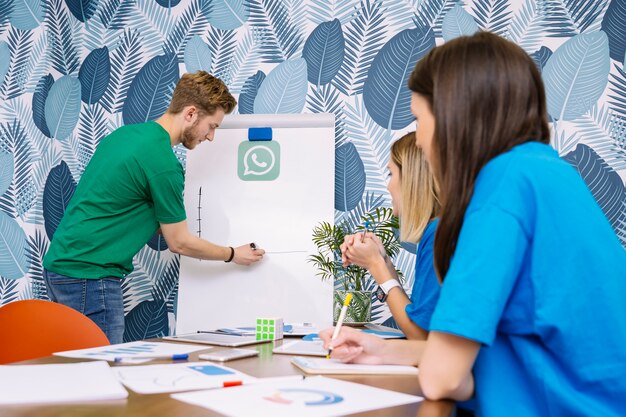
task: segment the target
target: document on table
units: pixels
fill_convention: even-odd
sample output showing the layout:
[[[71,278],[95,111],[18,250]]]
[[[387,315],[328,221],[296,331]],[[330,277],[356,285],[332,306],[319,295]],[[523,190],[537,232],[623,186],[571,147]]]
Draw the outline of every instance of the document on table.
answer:
[[[58,352],[54,353],[54,355],[73,358],[88,359],[94,359],[112,361],[119,357],[132,358],[134,363],[140,363],[141,360],[147,361],[156,356],[168,356],[178,354],[187,354],[195,351],[207,349],[207,347],[202,345],[179,344],[175,343],[149,342],[143,342],[139,341],[120,344],[77,350]]]
[[[13,404],[31,404],[77,402],[126,399],[128,395],[126,389],[116,379],[107,363],[102,361],[88,362],[65,364],[19,365],[0,365],[0,381],[4,381],[0,390],[0,404],[4,405]]]
[[[148,394],[174,392],[189,390],[216,388],[222,388],[225,382],[233,383],[238,382],[245,383],[254,381],[256,378],[243,373],[231,368],[209,362],[190,362],[192,363],[162,364],[135,366],[120,366],[112,368],[117,379],[128,388],[140,394]]]
[[[343,363],[334,359],[303,357],[297,356],[292,359],[291,362],[308,374],[368,374],[407,375],[418,374],[418,368],[412,366],[394,365],[377,365],[357,364]]]
[[[345,381],[317,376],[304,379],[265,382],[260,378],[253,384],[223,389],[174,394],[171,398],[206,408],[231,417],[294,417],[331,417],[420,402],[421,397],[391,391]]]

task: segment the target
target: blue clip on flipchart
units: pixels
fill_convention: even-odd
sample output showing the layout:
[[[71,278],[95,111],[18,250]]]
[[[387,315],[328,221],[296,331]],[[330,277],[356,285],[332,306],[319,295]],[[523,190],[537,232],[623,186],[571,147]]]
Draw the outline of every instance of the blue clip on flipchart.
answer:
[[[248,139],[251,141],[272,141],[272,127],[254,127],[248,129]]]

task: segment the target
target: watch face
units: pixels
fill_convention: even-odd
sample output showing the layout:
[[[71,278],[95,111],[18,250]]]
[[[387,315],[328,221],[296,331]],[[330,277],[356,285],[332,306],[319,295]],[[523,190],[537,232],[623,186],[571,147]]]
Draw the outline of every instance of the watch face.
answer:
[[[384,302],[386,300],[387,296],[384,291],[379,285],[376,291],[376,296],[377,298],[380,302]]]

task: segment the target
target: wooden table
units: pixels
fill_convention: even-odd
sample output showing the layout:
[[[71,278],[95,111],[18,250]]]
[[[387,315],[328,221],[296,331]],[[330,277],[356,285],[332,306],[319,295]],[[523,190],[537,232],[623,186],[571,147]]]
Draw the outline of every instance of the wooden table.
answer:
[[[181,402],[170,398],[170,394],[141,395],[129,390],[129,397],[125,400],[75,404],[32,406],[3,406],[0,410],[0,416],[5,417],[202,417],[222,416],[213,411]],[[272,354],[273,344],[280,345],[281,341],[253,346],[259,351],[259,356],[226,362],[225,365],[256,377],[269,377],[293,375],[302,375],[301,371],[290,363],[292,355]],[[453,413],[455,403],[447,401],[431,401],[425,400],[420,403],[383,409],[364,413],[353,414],[354,416],[435,417],[450,417]],[[352,375],[332,376],[340,379],[419,396],[415,376]],[[72,363],[81,360],[53,356],[40,359],[22,362],[19,364]],[[198,354],[206,351],[197,351],[190,354],[189,361],[198,361]],[[167,361],[153,361],[149,364],[168,363]],[[1,386],[9,381],[1,381]],[[207,350],[212,348],[207,345]]]

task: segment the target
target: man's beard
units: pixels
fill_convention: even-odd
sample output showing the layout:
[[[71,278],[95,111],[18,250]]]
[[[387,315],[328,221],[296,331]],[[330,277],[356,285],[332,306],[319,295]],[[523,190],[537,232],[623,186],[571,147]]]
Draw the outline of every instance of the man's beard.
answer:
[[[196,128],[198,121],[196,120],[193,125],[184,129],[182,135],[181,142],[184,147],[190,150],[195,147],[194,141],[195,142],[197,134]]]

